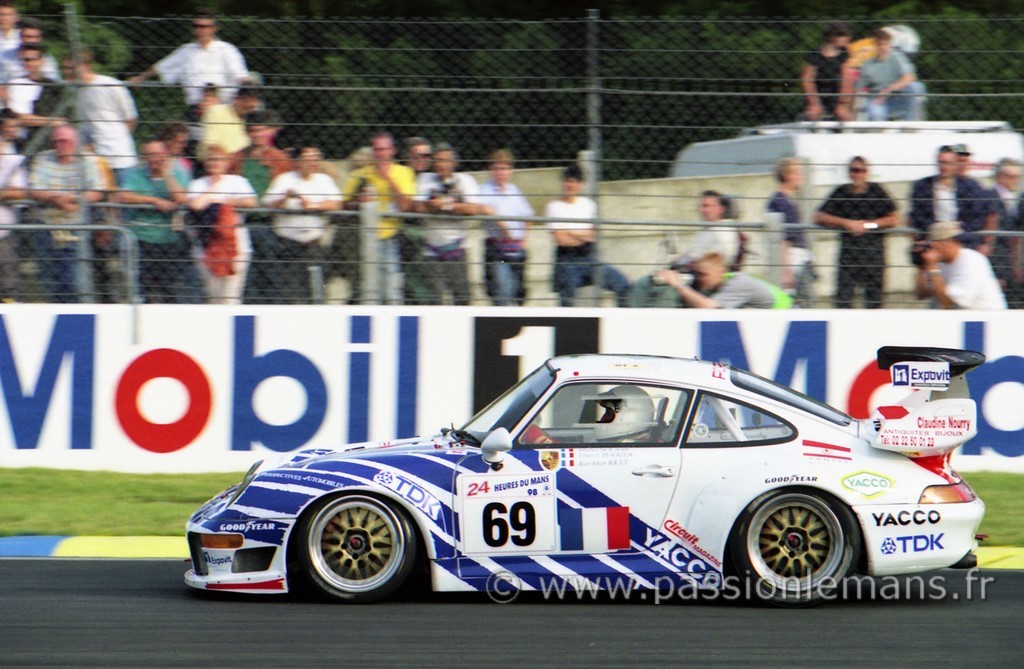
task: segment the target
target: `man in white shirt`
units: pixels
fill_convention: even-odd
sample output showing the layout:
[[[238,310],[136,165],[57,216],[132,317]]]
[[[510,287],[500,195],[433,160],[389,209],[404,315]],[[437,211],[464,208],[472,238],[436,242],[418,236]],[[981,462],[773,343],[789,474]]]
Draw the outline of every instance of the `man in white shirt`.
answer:
[[[468,306],[470,298],[468,267],[464,245],[466,222],[462,217],[478,215],[495,215],[492,207],[481,203],[478,184],[469,174],[455,172],[459,160],[453,147],[445,142],[434,147],[434,172],[421,173],[417,180],[416,210],[424,213],[452,215],[450,217],[425,219],[424,226],[426,247],[425,252],[428,263],[426,272],[434,293],[435,303],[444,303],[445,292],[450,292],[452,304]]]
[[[730,271],[738,271],[741,267],[745,250],[743,236],[738,229],[730,227],[719,227],[712,224],[735,219],[732,203],[728,197],[714,190],[706,190],[701,193],[699,204],[699,218],[704,223],[709,224],[694,234],[686,248],[686,256],[694,260],[698,259],[710,253],[717,253],[725,260]]]
[[[321,243],[329,218],[327,212],[341,209],[342,194],[333,178],[324,171],[322,154],[317,147],[304,147],[299,154],[296,171],[285,172],[274,179],[263,197],[263,203],[266,207],[290,212],[274,215],[273,230],[278,239],[278,283],[283,302],[297,304],[311,303],[311,267],[322,264]]]
[[[507,217],[500,221],[487,221],[484,225],[487,235],[485,242],[485,282],[488,294],[496,306],[522,306],[525,298],[524,272],[527,253],[525,242],[527,223],[520,218],[535,216],[532,207],[519,187],[511,181],[514,158],[512,152],[501,148],[490,155],[490,179],[481,186],[481,200],[492,207],[498,216]]]
[[[927,243],[921,251],[921,260],[916,281],[916,291],[918,299],[932,298],[934,307],[946,309],[1006,310],[1007,303],[987,257],[975,250],[963,247],[959,238],[964,232],[958,221],[943,221],[932,224],[927,231]]]
[[[202,97],[204,87],[208,84],[216,85],[222,102],[229,102],[234,96],[236,88],[250,77],[243,55],[235,46],[216,38],[218,28],[213,10],[203,8],[196,12],[193,21],[193,27],[196,37],[195,41],[185,44],[146,70],[127,80],[132,84],[138,84],[155,75],[159,75],[164,83],[178,83],[183,84],[186,102],[190,106],[198,105]]]
[[[75,118],[83,138],[83,144],[91,145],[93,152],[105,159],[109,165],[119,186],[123,184],[128,170],[138,164],[137,153],[132,133],[137,123],[138,113],[133,99],[126,85],[114,77],[95,73],[93,69],[93,56],[88,50],[78,53],[76,78],[81,85],[77,90],[75,101]],[[75,59],[69,56],[62,62],[69,79],[75,72]]]
[[[596,201],[580,195],[583,185],[582,170],[576,165],[570,165],[563,171],[562,197],[547,204],[544,214],[546,218],[566,219],[583,219],[572,221],[548,221],[547,226],[552,233],[557,246],[553,282],[562,306],[573,306],[576,292],[580,288],[589,285],[597,285],[616,293],[619,307],[626,306],[626,300],[630,287],[630,281],[617,269],[609,265],[597,265],[595,248],[596,228],[592,220],[597,218],[598,211]]]
[[[250,76],[244,57],[234,45],[216,38],[218,27],[212,9],[202,8],[195,13],[192,26],[197,39],[182,46],[144,71],[126,80],[131,85],[137,85],[156,75],[165,83],[177,83],[183,85],[186,104],[189,108],[189,121],[196,122],[199,118],[199,104],[202,99],[203,91],[207,84],[215,84],[222,103],[228,103],[234,98],[237,87],[248,81]]]

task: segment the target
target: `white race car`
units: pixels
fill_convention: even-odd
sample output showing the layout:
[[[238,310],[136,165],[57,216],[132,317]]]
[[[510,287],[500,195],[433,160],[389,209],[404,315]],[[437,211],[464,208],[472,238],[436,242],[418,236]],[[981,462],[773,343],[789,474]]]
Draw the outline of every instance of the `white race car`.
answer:
[[[372,601],[390,594],[418,569],[436,591],[547,590],[554,579],[595,588],[727,588],[733,578],[760,597],[779,603],[809,604],[832,597],[841,580],[850,574],[898,575],[952,566],[971,566],[984,504],[950,466],[950,453],[976,434],[976,407],[963,376],[985,360],[980,353],[951,349],[886,347],[878,351],[879,367],[891,370],[893,384],[911,391],[898,405],[879,407],[871,419],[859,420],[789,388],[735,367],[706,361],[634,355],[586,355],[551,358],[463,426],[431,438],[303,451],[255,464],[243,481],[204,504],[187,525],[192,564],[185,583],[201,589],[281,594],[302,581],[341,601]]]

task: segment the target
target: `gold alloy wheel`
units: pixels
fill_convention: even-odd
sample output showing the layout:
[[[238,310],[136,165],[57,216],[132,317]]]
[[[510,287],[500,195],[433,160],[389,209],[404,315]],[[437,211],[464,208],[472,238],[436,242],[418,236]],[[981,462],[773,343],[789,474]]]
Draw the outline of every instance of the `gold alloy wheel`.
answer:
[[[306,547],[310,565],[327,587],[342,594],[366,593],[384,586],[395,576],[402,564],[408,539],[402,522],[386,504],[370,497],[353,496],[337,498],[318,511],[310,524]]]
[[[814,586],[826,579],[835,579],[844,576],[843,566],[846,543],[842,525],[834,512],[821,500],[816,497],[800,493],[788,493],[771,498],[759,507],[751,519],[747,533],[747,556],[756,575],[770,587],[788,591]]]

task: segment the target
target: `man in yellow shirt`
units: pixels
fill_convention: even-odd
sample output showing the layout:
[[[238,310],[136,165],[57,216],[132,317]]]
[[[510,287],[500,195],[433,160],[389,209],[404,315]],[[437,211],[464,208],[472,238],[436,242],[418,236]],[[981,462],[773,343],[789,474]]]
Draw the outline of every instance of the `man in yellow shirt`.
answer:
[[[197,150],[197,158],[204,160],[206,147],[215,145],[223,147],[230,156],[250,146],[250,140],[246,131],[245,119],[247,115],[258,108],[260,104],[260,95],[254,88],[243,86],[231,102],[223,104],[215,104],[206,109],[201,118],[202,138]]]
[[[408,212],[413,210],[413,197],[416,193],[415,172],[410,168],[394,162],[396,151],[393,135],[385,132],[374,135],[370,142],[374,159],[372,164],[354,171],[349,176],[343,188],[344,209],[357,211],[362,203],[376,197],[382,216],[377,234],[379,239],[378,258],[384,302],[388,304],[400,304],[402,300],[402,278],[396,236],[401,226],[401,219],[385,216],[389,212]]]

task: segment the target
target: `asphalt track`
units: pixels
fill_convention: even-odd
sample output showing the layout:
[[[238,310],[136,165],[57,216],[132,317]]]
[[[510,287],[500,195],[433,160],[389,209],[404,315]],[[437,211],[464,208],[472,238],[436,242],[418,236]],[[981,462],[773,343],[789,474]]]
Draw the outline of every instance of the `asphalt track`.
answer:
[[[1024,599],[1024,571],[934,571],[918,582],[876,580],[875,597],[850,593],[847,598],[809,609],[780,609],[742,602],[678,600],[656,604],[650,598],[613,601],[607,597],[545,601],[538,595],[525,593],[511,604],[492,603],[486,595],[410,595],[368,606],[344,606],[300,598],[212,595],[189,590],[181,581],[187,564],[180,560],[31,559],[0,559],[0,666],[19,667],[512,667],[582,666],[595,667],[734,666],[949,666],[960,660],[973,666],[1020,666],[1024,640],[1020,630],[1021,603]]]

